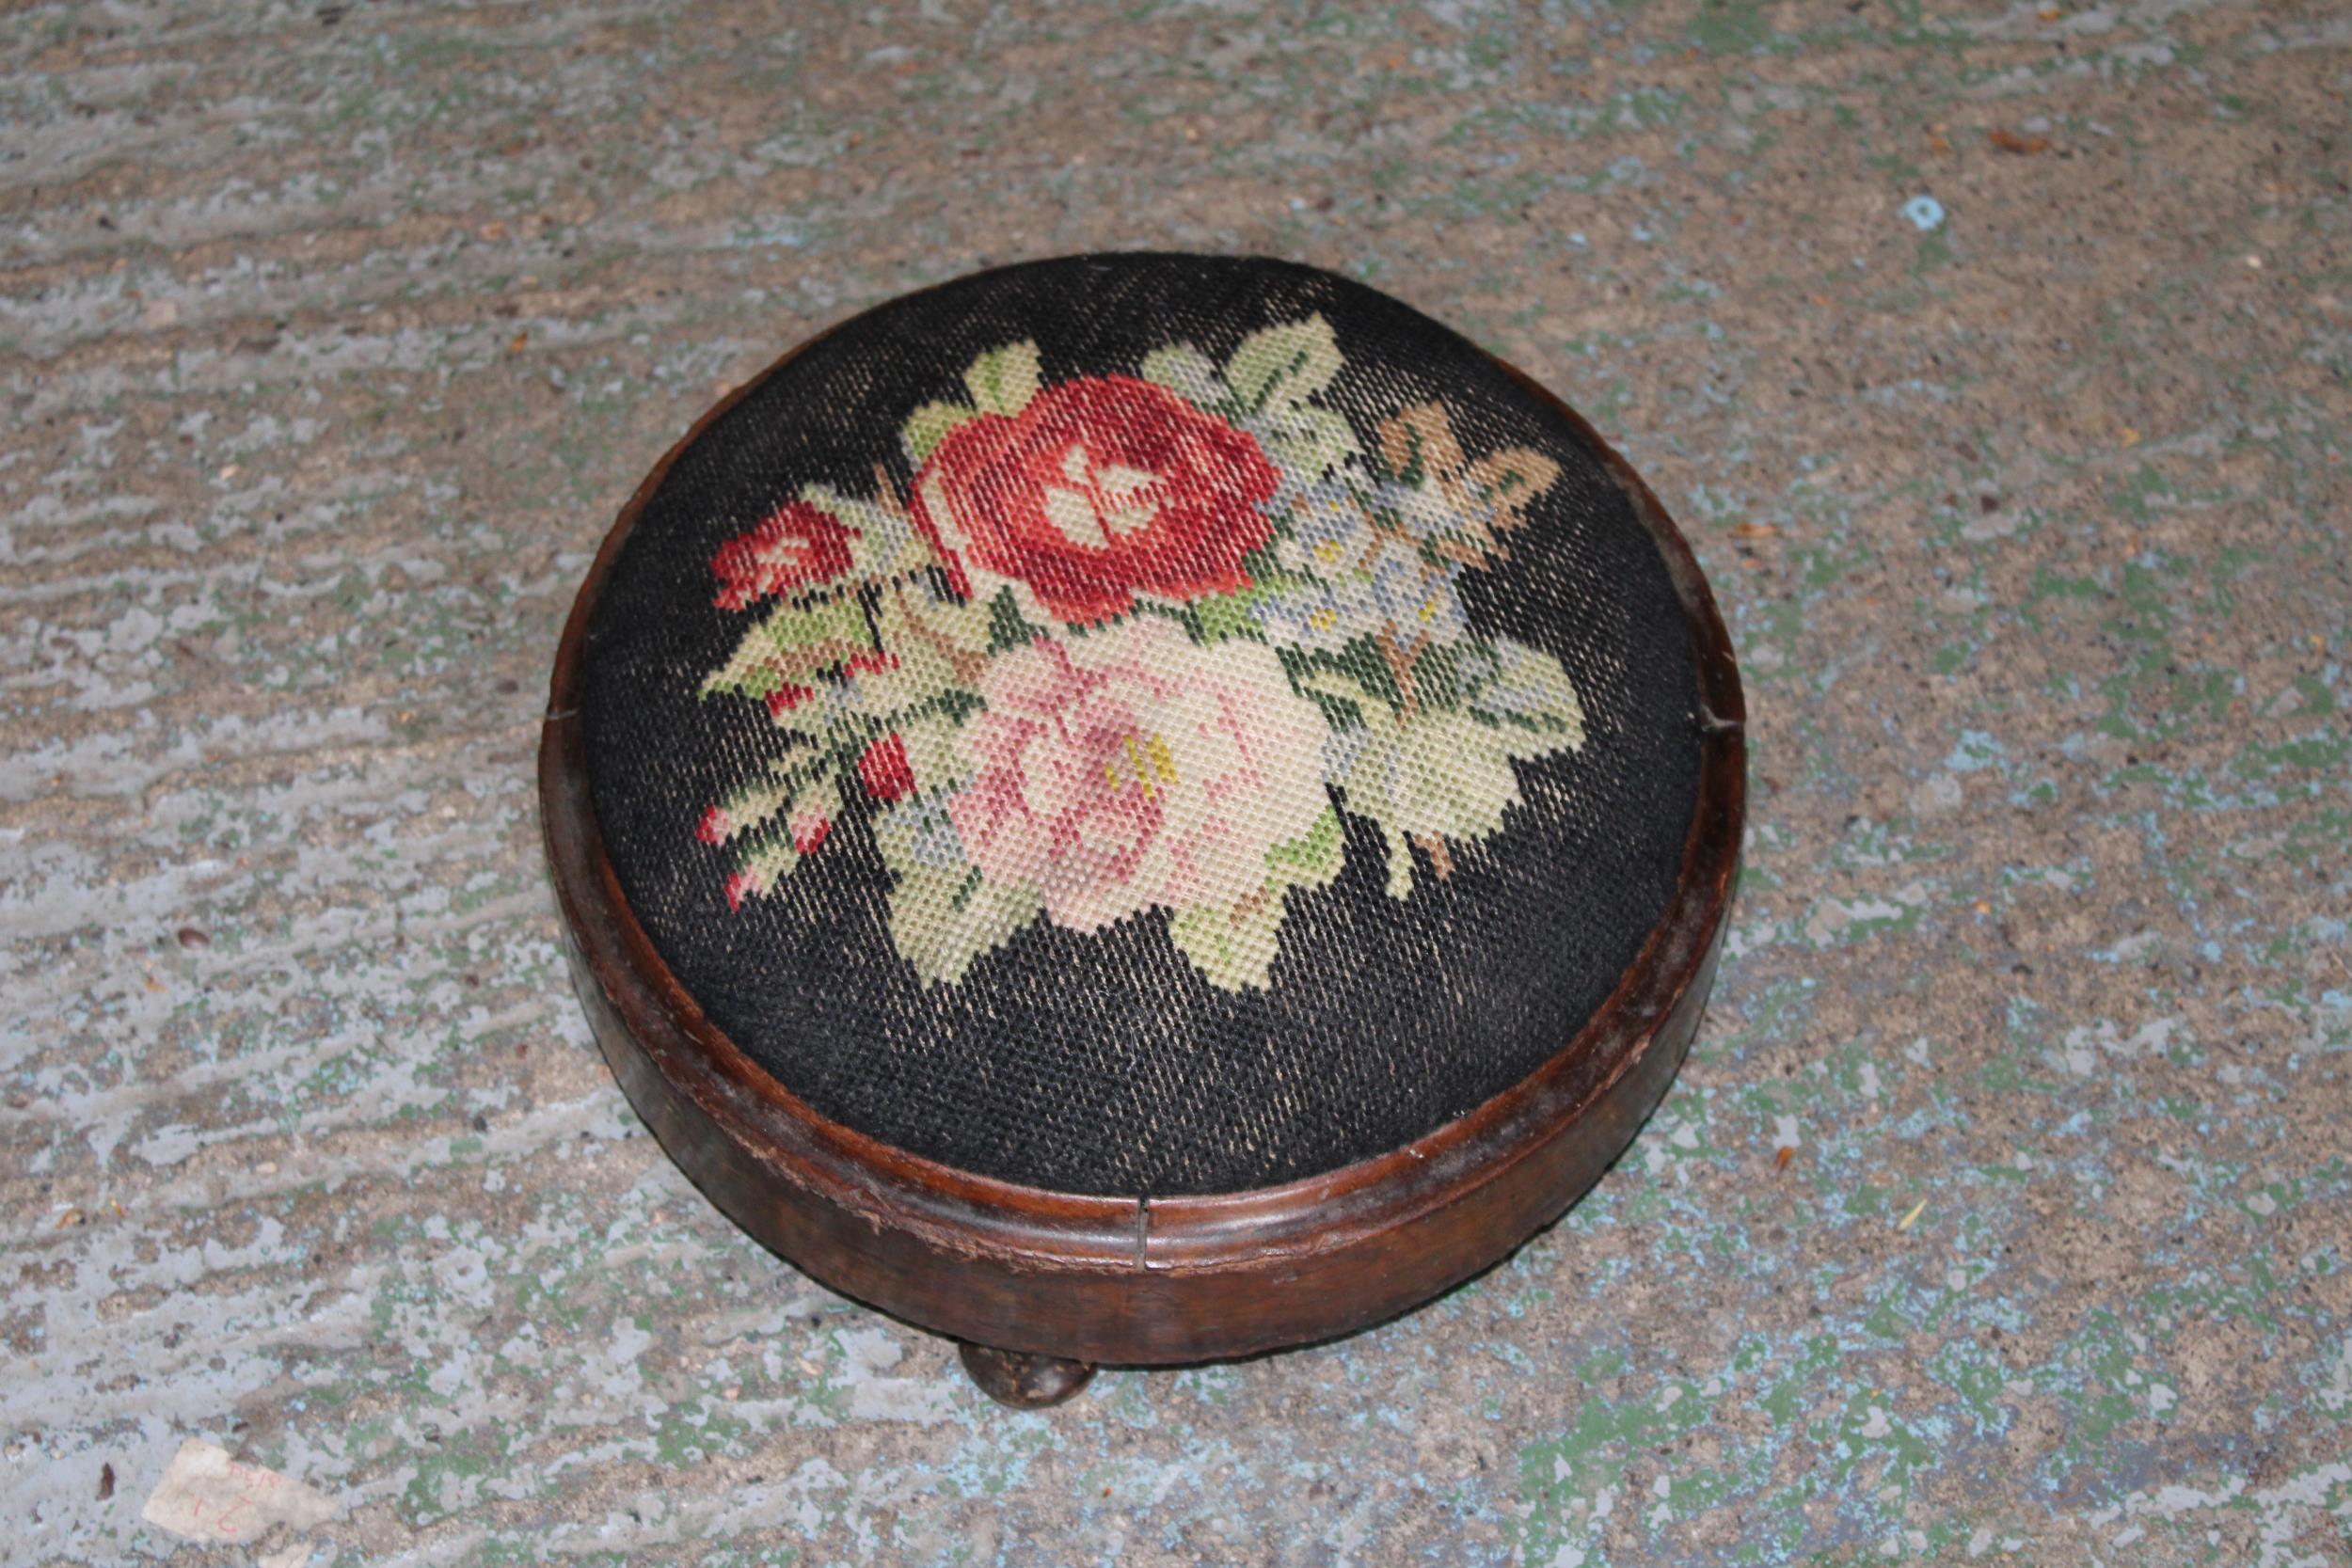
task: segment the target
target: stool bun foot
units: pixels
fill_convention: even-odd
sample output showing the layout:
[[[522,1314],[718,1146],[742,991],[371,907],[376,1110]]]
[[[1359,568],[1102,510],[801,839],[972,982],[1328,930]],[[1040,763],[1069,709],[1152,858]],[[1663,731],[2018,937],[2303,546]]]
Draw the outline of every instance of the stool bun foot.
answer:
[[[1095,1373],[1093,1365],[1053,1356],[1000,1350],[968,1342],[959,1345],[961,1364],[976,1385],[994,1401],[1015,1409],[1047,1408],[1067,1402],[1086,1386]]]

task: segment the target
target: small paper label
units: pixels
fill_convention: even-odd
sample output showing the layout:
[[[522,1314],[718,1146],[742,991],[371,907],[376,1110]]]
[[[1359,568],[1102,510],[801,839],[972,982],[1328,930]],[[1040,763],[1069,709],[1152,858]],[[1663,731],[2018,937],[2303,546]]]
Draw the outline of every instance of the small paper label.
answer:
[[[281,1522],[297,1530],[312,1528],[334,1517],[338,1508],[328,1497],[301,1481],[264,1467],[234,1463],[224,1449],[193,1438],[182,1445],[141,1511],[144,1521],[199,1542],[242,1543],[254,1540]]]

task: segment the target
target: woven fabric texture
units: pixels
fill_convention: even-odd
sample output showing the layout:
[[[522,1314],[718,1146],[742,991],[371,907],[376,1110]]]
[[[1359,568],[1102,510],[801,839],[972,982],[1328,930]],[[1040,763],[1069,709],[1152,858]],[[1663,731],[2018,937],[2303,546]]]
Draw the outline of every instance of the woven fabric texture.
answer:
[[[979,275],[882,306],[813,342],[708,426],[668,470],[623,547],[590,624],[581,687],[593,802],[623,890],[659,952],[715,1023],[816,1110],[892,1145],[977,1173],[1066,1192],[1153,1196],[1239,1190],[1318,1173],[1410,1142],[1513,1084],[1564,1046],[1609,993],[1668,903],[1694,800],[1697,755],[1693,657],[1661,556],[1593,451],[1470,343],[1393,300],[1328,273],[1266,261],[1121,254],[1035,263]]]

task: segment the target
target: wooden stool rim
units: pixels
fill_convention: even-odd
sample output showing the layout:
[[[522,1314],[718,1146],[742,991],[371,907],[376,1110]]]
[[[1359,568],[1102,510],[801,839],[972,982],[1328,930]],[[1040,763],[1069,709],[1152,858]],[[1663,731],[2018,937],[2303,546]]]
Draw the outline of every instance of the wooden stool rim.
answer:
[[[543,826],[577,988],[615,1076],[673,1159],[742,1228],[825,1285],[923,1327],[980,1344],[1094,1363],[1155,1364],[1222,1358],[1334,1337],[1405,1311],[1499,1260],[1580,1197],[1621,1151],[1673,1081],[1710,986],[1738,867],[1744,816],[1744,703],[1729,638],[1690,547],[1648,486],[1588,422],[1519,370],[1498,364],[1592,446],[1649,531],[1668,567],[1692,643],[1701,706],[1699,788],[1673,899],[1608,999],[1565,1046],[1521,1081],[1413,1143],[1321,1175],[1241,1192],[1156,1198],[1076,1196],[987,1178],[915,1155],[818,1115],[715,1027],[661,960],[622,894],[593,809],[578,698],[587,626],[624,542],[674,462],[720,416],[838,325],[794,349],[703,415],[660,461],[619,514],[577,595],[558,649],[538,762]]]

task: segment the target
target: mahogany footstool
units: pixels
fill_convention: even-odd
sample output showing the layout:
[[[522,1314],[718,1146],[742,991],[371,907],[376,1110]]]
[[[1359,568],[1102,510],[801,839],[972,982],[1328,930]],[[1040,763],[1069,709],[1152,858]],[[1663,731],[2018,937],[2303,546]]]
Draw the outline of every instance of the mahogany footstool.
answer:
[[[973,1378],[1009,1404],[1052,1404],[1103,1364],[1158,1365],[1238,1356],[1345,1334],[1410,1308],[1496,1261],[1574,1202],[1624,1148],[1677,1072],[1709,988],[1738,862],[1743,810],[1743,700],[1727,638],[1692,556],[1652,494],[1588,424],[1532,380],[1391,297],[1327,272],[1265,260],[1120,253],[1008,266],[891,301],[817,336],[718,404],[661,460],[618,517],[580,592],[558,652],[539,767],[547,841],[580,993],[619,1082],[672,1157],[738,1225],[820,1282],[961,1344]]]

